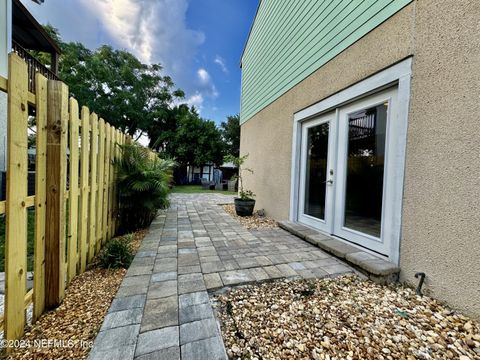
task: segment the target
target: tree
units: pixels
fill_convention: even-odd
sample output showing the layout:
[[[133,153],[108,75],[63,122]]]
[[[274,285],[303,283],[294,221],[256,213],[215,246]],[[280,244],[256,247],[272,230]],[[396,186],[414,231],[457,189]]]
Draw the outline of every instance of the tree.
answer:
[[[157,150],[166,157],[173,158],[180,165],[188,165],[201,166],[209,162],[219,165],[222,163],[225,148],[221,133],[213,121],[202,119],[194,107],[190,108],[185,104],[181,104],[167,111],[163,117],[152,123],[148,133],[150,140],[150,147]]]
[[[196,110],[185,104],[178,104],[184,96],[183,91],[176,89],[171,78],[162,74],[162,67],[158,64],[149,65],[143,64],[133,55],[123,50],[116,50],[108,46],[103,46],[93,51],[78,43],[66,43],[62,41],[57,29],[49,25],[44,28],[59,44],[62,50],[59,65],[59,76],[69,87],[71,94],[83,105],[87,106],[114,126],[133,136],[145,133],[150,139],[150,146],[160,152],[164,158],[175,159],[178,164],[200,166],[206,163],[222,164],[224,145],[222,135],[214,122],[201,118]],[[51,57],[38,53],[36,56],[48,65]],[[229,125],[225,137],[231,139],[233,126]]]
[[[132,54],[124,50],[117,50],[105,45],[93,51],[88,49],[80,43],[63,43],[57,29],[48,24],[45,29],[59,44],[62,50],[59,65],[59,76],[69,87],[71,93],[82,104],[87,106],[114,126],[131,135],[140,135],[150,129],[152,123],[157,121],[168,113],[173,103],[184,97],[184,92],[178,89],[174,89],[174,84],[171,78],[162,74],[162,68],[160,64],[147,65],[142,63]],[[35,55],[43,62],[49,66],[50,58],[40,53]]]
[[[164,117],[164,122],[161,126],[154,124],[152,130],[148,133],[151,139],[151,146],[166,156],[174,159],[178,164],[200,166],[210,162],[218,165],[222,162],[224,151],[224,146],[220,132],[213,121],[202,119],[194,108],[190,108],[186,105],[181,105],[173,109],[168,116]]]
[[[240,153],[240,116],[238,115],[228,116],[226,122],[222,122],[220,126],[221,130],[222,137],[225,143],[225,148],[226,154],[231,155],[238,157]]]

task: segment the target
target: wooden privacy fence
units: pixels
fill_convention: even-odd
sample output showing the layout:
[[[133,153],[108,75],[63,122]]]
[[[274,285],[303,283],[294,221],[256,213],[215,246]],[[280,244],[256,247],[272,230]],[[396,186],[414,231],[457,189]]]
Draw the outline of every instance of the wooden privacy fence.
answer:
[[[9,57],[9,72],[8,79],[0,77],[0,90],[8,92],[7,171],[7,193],[5,201],[0,202],[0,214],[6,217],[5,250],[5,304],[2,322],[5,339],[12,340],[22,337],[26,320],[26,309],[33,301],[33,322],[46,310],[58,306],[64,296],[65,288],[75,275],[85,271],[86,266],[99,251],[103,243],[114,235],[117,228],[117,201],[114,160],[120,156],[120,148],[115,145],[131,141],[127,136],[104,121],[84,106],[80,110],[76,100],[69,97],[68,87],[60,81],[49,80],[37,72],[35,94],[30,92],[27,65],[18,55],[11,53]],[[29,108],[35,109],[36,131],[36,173],[35,196],[27,196],[27,145]],[[33,289],[27,292],[26,280],[27,270],[27,209],[33,205],[35,209],[33,265]]]

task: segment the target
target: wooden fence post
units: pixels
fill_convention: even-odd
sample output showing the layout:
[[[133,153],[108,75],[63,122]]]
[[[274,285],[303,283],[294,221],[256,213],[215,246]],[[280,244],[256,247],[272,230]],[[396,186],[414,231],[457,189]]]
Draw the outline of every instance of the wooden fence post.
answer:
[[[8,98],[7,155],[6,213],[5,282],[5,339],[12,340],[20,338],[23,333],[25,322],[25,308],[24,299],[26,292],[27,252],[27,212],[25,202],[27,194],[27,133],[28,111],[27,97],[28,93],[28,84],[27,65],[15,54],[9,54]]]
[[[67,273],[67,284],[71,281],[76,274],[77,269],[78,249],[78,198],[79,163],[79,113],[78,102],[73,98],[70,99],[69,133],[70,137],[69,146],[70,151],[69,162],[70,165],[69,170],[69,222],[68,231],[67,262],[68,266]]]
[[[34,266],[33,321],[36,321],[44,311],[45,303],[45,253],[46,201],[46,167],[47,163],[46,159],[47,137],[47,80],[42,74],[36,73],[36,159],[35,168],[36,172],[35,189],[35,235],[34,258]]]
[[[97,180],[97,166],[98,136],[98,116],[93,112],[90,117],[91,134],[90,149],[90,163],[91,167],[90,178],[90,191],[89,224],[88,223],[89,231],[89,240],[88,263],[92,260],[95,254],[96,232],[96,220]]]
[[[65,221],[66,161],[68,106],[68,87],[60,81],[48,80],[48,87],[47,145],[47,176],[46,180],[47,191],[46,226],[45,283],[45,305],[47,309],[56,307],[62,300],[64,296],[65,282]]]
[[[90,116],[88,107],[83,106],[81,112],[81,160],[80,158],[81,165],[81,175],[80,173],[81,180],[80,219],[79,218],[80,226],[80,232],[79,236],[80,240],[80,273],[85,272],[87,261],[87,255],[88,227],[89,196],[89,159],[90,141],[89,118]]]

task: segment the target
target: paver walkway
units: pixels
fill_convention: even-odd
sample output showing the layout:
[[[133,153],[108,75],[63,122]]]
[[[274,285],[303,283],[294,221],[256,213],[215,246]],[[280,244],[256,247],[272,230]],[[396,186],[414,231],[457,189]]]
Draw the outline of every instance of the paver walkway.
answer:
[[[155,219],[122,283],[107,315],[90,354],[90,359],[209,359],[225,359],[226,355],[219,329],[209,298],[208,291],[228,286],[280,278],[317,278],[353,272],[352,268],[308,243],[280,229],[248,231],[216,204],[231,203],[234,197],[217,194],[172,194],[170,208]]]

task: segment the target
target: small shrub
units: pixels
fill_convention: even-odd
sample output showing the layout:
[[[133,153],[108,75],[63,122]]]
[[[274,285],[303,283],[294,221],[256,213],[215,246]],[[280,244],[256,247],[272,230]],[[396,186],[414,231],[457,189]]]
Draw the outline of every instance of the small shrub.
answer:
[[[117,181],[120,204],[119,212],[120,222],[120,233],[125,233],[135,231],[148,226],[156,215],[158,209],[168,207],[169,204],[168,199],[169,188],[172,177],[172,169],[174,165],[174,161],[162,159],[157,156],[152,156],[152,153],[148,149],[135,144],[120,145],[122,156],[115,163],[118,172]]]
[[[103,268],[109,269],[122,268],[128,268],[130,265],[134,257],[133,250],[131,244],[133,238],[133,234],[129,234],[124,236],[111,239],[106,245],[101,254],[99,258],[100,264]]]

